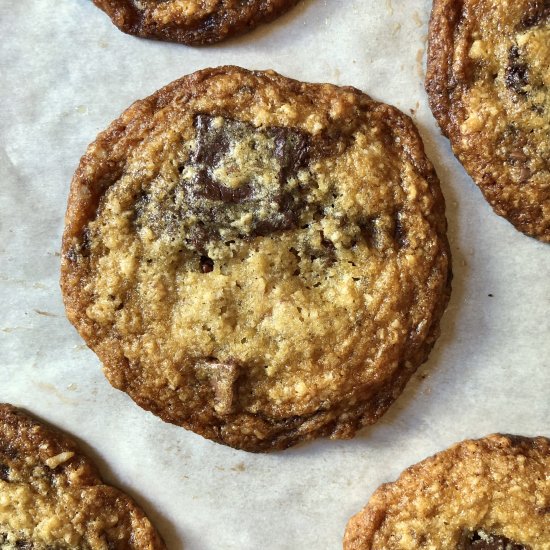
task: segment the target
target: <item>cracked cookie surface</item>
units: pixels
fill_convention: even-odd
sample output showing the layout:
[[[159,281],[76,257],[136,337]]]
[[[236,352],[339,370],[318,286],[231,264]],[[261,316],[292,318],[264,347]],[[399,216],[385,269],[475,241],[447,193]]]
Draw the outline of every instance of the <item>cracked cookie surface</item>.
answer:
[[[198,45],[218,42],[226,38],[246,32],[261,24],[271,21],[295,5],[300,0],[128,0],[94,0],[95,5],[107,13],[115,25],[123,32],[141,37],[183,43],[191,45]]]
[[[482,439],[464,441],[407,469],[396,482],[384,484],[374,493],[366,507],[348,522],[344,542],[344,550],[382,549],[387,550],[415,550],[420,548],[454,550],[550,550],[550,440],[543,437],[532,438],[495,434]]]
[[[251,451],[278,449],[318,436],[352,437],[357,429],[378,419],[396,398],[416,368],[425,360],[439,332],[439,321],[450,294],[450,260],[443,200],[435,174],[412,122],[395,108],[376,102],[356,89],[296,82],[271,72],[251,72],[235,67],[220,67],[189,75],[135,104],[97,138],[83,158],[71,185],[62,253],[62,286],[68,317],[103,362],[107,379],[147,410],[213,440]]]
[[[550,0],[434,0],[431,18],[426,86],[432,110],[441,128],[450,140],[454,153],[477,184],[496,213],[506,218],[519,230],[544,242],[550,242]]]
[[[103,483],[93,463],[80,452],[76,444],[66,436],[28,416],[13,406],[0,403],[0,549],[5,550],[146,550],[163,550],[165,547],[157,532],[143,513],[130,498],[118,490]]]

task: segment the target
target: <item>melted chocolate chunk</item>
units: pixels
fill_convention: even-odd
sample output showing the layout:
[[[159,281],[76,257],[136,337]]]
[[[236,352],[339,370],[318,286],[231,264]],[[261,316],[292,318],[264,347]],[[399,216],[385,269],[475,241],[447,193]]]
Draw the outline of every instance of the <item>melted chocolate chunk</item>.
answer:
[[[21,540],[21,539],[16,541],[15,546],[18,550],[32,550],[34,546],[32,542],[27,540]]]
[[[214,117],[203,115],[197,115],[195,121],[197,146],[191,157],[192,164],[198,168],[194,183],[196,187],[195,194],[211,200],[229,203],[239,203],[250,198],[252,194],[252,189],[250,185],[246,184],[234,189],[215,182],[211,175],[212,170],[230,150],[233,136],[233,141],[242,138],[242,129],[234,125],[228,130],[225,125],[216,125]]]
[[[457,550],[531,550],[528,546],[523,545],[513,541],[503,536],[492,534],[487,534],[482,531],[478,530],[479,531],[467,532],[464,533],[461,540],[457,546]]]
[[[520,62],[520,52],[517,46],[513,46],[510,50],[509,55],[509,63],[505,75],[505,83],[508,88],[519,94],[523,94],[524,92],[523,88],[528,84],[528,75],[529,77],[528,66],[524,63]]]
[[[179,181],[167,196],[156,190],[144,190],[135,200],[133,224],[138,228],[150,227],[157,236],[166,235],[174,241],[183,238],[188,249],[208,258],[209,243],[220,241],[238,241],[290,230],[297,228],[302,217],[314,218],[322,208],[318,203],[308,202],[306,184],[297,177],[303,169],[308,179],[307,168],[311,160],[335,153],[346,146],[344,138],[334,138],[329,148],[322,137],[313,138],[301,129],[284,127],[256,127],[248,123],[224,117],[199,114],[194,118],[195,142],[187,162],[179,167]],[[202,262],[199,268],[209,270],[210,266]]]
[[[237,405],[237,382],[240,375],[241,366],[235,362],[231,361],[223,363],[212,358],[197,366],[207,377],[213,390],[214,397],[213,406],[215,411],[220,415],[227,415],[235,412]]]
[[[230,146],[230,142],[228,133],[223,131],[223,127],[217,127],[214,123],[214,117],[201,114],[195,117],[194,122],[196,133],[197,146],[190,158],[193,164],[203,164],[207,166],[212,166],[221,160],[224,154],[228,152]]]
[[[523,28],[528,29],[550,20],[550,0],[534,0],[531,4],[522,20],[521,25]]]
[[[310,156],[310,137],[298,129],[274,127],[258,129],[250,124],[230,119],[201,114],[195,117],[196,147],[190,159],[195,174],[190,181],[183,181],[182,185],[187,198],[186,205],[192,215],[199,219],[199,224],[190,229],[187,240],[191,247],[204,253],[207,243],[221,238],[221,230],[231,238],[250,238],[292,229],[297,226],[299,209],[304,205],[299,187],[290,188],[289,180],[296,177],[299,171],[307,166]],[[254,164],[247,176],[250,181],[244,181],[237,187],[230,187],[217,179],[215,171],[237,145],[245,143],[254,150],[258,145],[254,139],[262,139],[267,159],[260,157],[260,168]],[[278,161],[278,171],[275,175],[278,185],[272,189],[263,188],[257,173],[264,165],[267,171],[273,170],[272,158]],[[237,232],[233,223],[247,214],[251,216],[249,226]]]
[[[193,179],[196,186],[195,194],[211,200],[229,203],[239,203],[254,199],[254,186],[250,183],[246,183],[236,188],[231,188],[215,181],[212,175],[213,170],[229,152],[233,144],[243,140],[248,136],[262,133],[274,142],[273,155],[280,162],[279,183],[283,187],[291,177],[295,177],[298,171],[308,165],[310,146],[308,136],[300,130],[280,127],[269,127],[264,130],[259,130],[250,124],[238,121],[201,114],[195,117],[196,138],[197,146],[191,157],[191,162],[197,169],[197,176]],[[218,122],[222,118],[222,124]]]
[[[299,170],[308,165],[310,153],[310,143],[305,133],[287,128],[278,127],[268,129],[268,135],[274,138],[275,146],[275,156],[279,160],[281,167],[279,178],[280,184],[283,185],[290,178],[296,176]]]
[[[210,200],[228,203],[240,203],[252,197],[253,191],[252,187],[248,183],[236,189],[232,189],[215,182],[208,176],[207,171],[203,169],[198,174],[195,179],[195,183],[198,185],[198,189],[197,193],[201,196]]]

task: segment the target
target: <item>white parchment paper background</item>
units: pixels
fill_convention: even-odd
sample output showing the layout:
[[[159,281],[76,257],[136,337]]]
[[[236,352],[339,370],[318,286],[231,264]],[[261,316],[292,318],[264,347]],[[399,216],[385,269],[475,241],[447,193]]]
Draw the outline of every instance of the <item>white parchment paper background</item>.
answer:
[[[405,467],[461,439],[495,432],[550,435],[550,247],[522,235],[494,214],[453,156],[430,115],[422,85],[422,67],[430,0],[306,0],[275,23],[215,47],[194,48],[137,39],[120,33],[89,0],[0,0],[0,173],[0,399],[20,406],[76,436],[99,465],[105,478],[134,496],[158,526],[170,550],[338,549],[347,518],[360,509],[379,483],[394,479]],[[136,407],[126,395],[111,388],[102,375],[100,364],[65,319],[58,283],[60,237],[70,179],[88,143],[131,102],[196,69],[230,63],[257,69],[271,68],[296,79],[353,85],[414,115],[440,177],[447,204],[455,276],[452,299],[442,324],[442,335],[429,360],[381,422],[361,432],[354,441],[320,441],[272,455],[251,455],[218,445],[164,422]]]

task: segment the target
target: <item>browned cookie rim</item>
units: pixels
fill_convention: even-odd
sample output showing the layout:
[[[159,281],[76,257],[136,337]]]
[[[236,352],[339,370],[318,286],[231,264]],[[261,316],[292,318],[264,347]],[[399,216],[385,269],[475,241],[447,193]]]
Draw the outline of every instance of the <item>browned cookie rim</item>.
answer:
[[[392,377],[368,388],[368,395],[350,411],[346,404],[346,396],[342,397],[339,408],[319,411],[313,415],[292,417],[281,421],[243,412],[234,416],[244,421],[247,417],[258,418],[270,426],[269,438],[261,440],[254,435],[240,436],[224,432],[225,419],[215,424],[204,425],[192,418],[184,419],[175,417],[155,401],[143,398],[137,390],[133,390],[130,369],[118,372],[116,382],[110,373],[120,370],[118,364],[128,364],[124,356],[116,353],[105,355],[98,351],[90,336],[96,333],[94,323],[81,314],[78,292],[78,268],[71,259],[73,244],[79,241],[83,229],[95,214],[103,193],[121,174],[127,146],[131,146],[133,130],[138,127],[142,135],[147,133],[148,116],[170,103],[177,93],[180,104],[199,94],[211,77],[231,73],[251,75],[259,79],[265,79],[295,91],[312,88],[321,90],[322,84],[307,84],[281,76],[273,72],[251,71],[232,66],[225,66],[212,69],[204,69],[173,82],[145,99],[136,102],[98,136],[94,144],[103,151],[109,151],[98,166],[97,160],[88,154],[84,155],[72,181],[68,203],[62,249],[61,284],[68,318],[104,363],[106,374],[111,384],[129,394],[137,404],[159,416],[164,420],[184,427],[212,440],[251,452],[261,452],[286,448],[299,442],[325,436],[336,438],[350,438],[359,428],[373,423],[380,418],[402,391],[415,370],[425,361],[439,334],[439,322],[450,297],[451,277],[450,249],[446,235],[446,221],[444,213],[444,201],[434,169],[425,155],[421,139],[410,118],[394,108],[374,101],[358,90],[349,87],[344,90],[366,97],[376,108],[383,109],[386,116],[395,120],[402,134],[408,140],[406,154],[415,168],[429,184],[430,191],[435,197],[435,210],[438,222],[437,235],[444,255],[448,258],[445,288],[434,307],[431,326],[424,341],[416,343],[407,361],[408,365],[401,364]],[[88,175],[92,164],[99,168],[99,174],[90,179]],[[339,418],[345,414],[345,421]]]
[[[211,14],[201,19],[198,23],[188,24],[168,23],[160,25],[154,21],[139,9],[132,0],[93,0],[95,5],[107,14],[115,25],[124,33],[144,38],[180,43],[196,46],[216,43],[228,38],[248,32],[262,24],[271,22],[296,5],[301,0],[255,0],[253,4],[235,9],[222,8],[221,13]]]

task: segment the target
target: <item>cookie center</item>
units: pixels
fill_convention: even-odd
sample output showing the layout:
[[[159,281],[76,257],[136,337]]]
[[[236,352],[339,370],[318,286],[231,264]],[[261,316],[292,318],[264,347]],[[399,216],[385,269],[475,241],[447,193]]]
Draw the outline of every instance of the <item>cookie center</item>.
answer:
[[[456,550],[529,550],[529,547],[515,542],[503,536],[487,533],[481,530],[466,533],[458,545]]]

